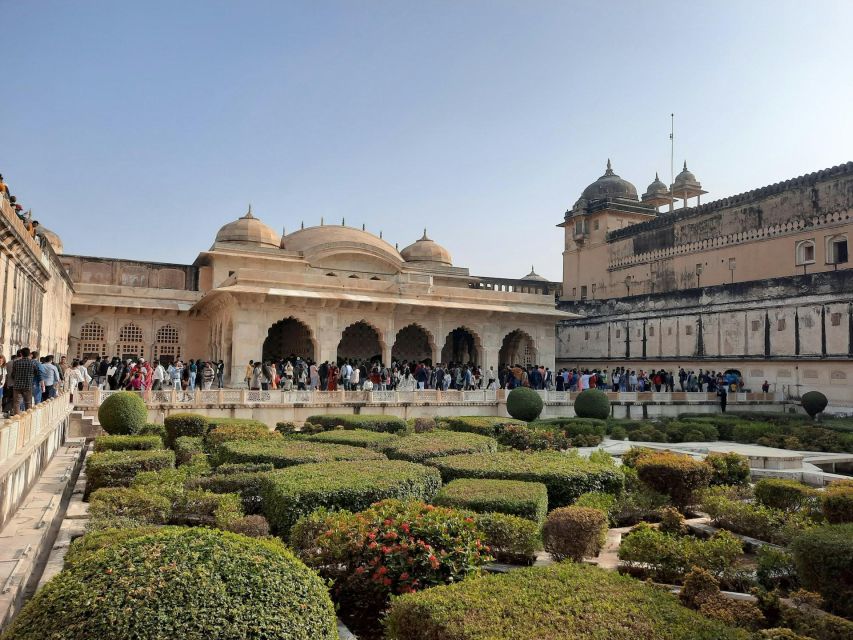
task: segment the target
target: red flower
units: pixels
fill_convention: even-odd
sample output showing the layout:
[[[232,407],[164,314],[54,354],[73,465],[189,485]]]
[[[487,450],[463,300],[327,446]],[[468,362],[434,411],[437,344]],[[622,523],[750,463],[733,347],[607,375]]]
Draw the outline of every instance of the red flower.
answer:
[[[392,580],[389,578],[385,578],[383,582],[384,586],[389,586],[392,584]]]
[[[404,573],[400,574],[399,579],[402,581],[406,581],[410,577],[408,572],[402,572]]]
[[[431,553],[428,559],[433,569],[437,569],[439,567],[440,563],[438,559],[433,555]]]

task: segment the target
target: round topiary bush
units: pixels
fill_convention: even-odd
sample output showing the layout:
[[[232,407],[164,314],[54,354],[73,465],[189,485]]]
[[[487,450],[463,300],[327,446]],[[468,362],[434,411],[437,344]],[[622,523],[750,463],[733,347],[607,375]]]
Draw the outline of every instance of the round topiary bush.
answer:
[[[513,418],[529,422],[535,420],[540,414],[544,405],[542,398],[537,392],[531,389],[523,387],[517,387],[508,394],[506,402],[508,412]]]
[[[278,541],[254,539],[232,533],[202,528],[168,530],[126,540],[90,553],[69,569],[64,570],[30,600],[3,635],[4,640],[33,640],[46,638],[115,640],[169,638],[215,638],[219,640],[241,640],[248,637],[299,640],[338,640],[335,611],[324,582]]]
[[[802,395],[801,402],[802,406],[806,412],[810,417],[814,418],[824,410],[828,404],[828,399],[824,394],[818,391],[810,391]]]
[[[829,611],[838,615],[848,617],[853,616],[853,523],[824,525],[805,530],[795,537],[790,547],[800,580],[804,588],[820,593],[827,605]]]
[[[574,410],[577,417],[586,418],[594,418],[603,420],[608,418],[610,414],[610,402],[605,392],[594,389],[588,389],[583,391],[575,398],[574,405]]]
[[[143,428],[147,421],[148,415],[145,403],[138,394],[131,392],[118,392],[107,397],[100,406],[98,412],[98,419],[102,428],[110,435],[126,435],[132,433],[136,433]]]

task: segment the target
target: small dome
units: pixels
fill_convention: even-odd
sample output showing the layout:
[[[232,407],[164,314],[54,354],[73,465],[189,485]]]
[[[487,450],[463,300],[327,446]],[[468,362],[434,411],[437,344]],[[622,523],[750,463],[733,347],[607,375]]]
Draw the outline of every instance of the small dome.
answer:
[[[446,266],[452,266],[452,261],[449,252],[443,247],[427,237],[426,228],[423,237],[412,244],[406,247],[400,252],[403,258],[407,262],[423,262],[440,264]]]
[[[253,216],[250,205],[247,214],[234,221],[223,226],[218,232],[215,239],[216,243],[224,242],[229,243],[254,244],[262,246],[270,246],[278,248],[280,244],[280,238],[274,230]]]
[[[694,174],[687,169],[687,165],[685,160],[683,170],[675,177],[674,186],[675,189],[681,189],[688,188],[701,189],[701,185],[696,178]]]
[[[581,199],[589,201],[610,198],[619,198],[633,200],[639,200],[636,188],[634,185],[618,176],[612,169],[610,160],[608,159],[605,173],[582,192]]]
[[[544,277],[536,273],[534,268],[535,267],[531,266],[531,272],[522,278],[522,280],[544,282],[548,282],[547,278]]]
[[[644,200],[659,196],[669,196],[669,189],[659,178],[657,171],[656,173],[655,180],[649,185],[646,191],[643,195]]]
[[[43,226],[39,226],[39,234],[50,244],[57,255],[63,254],[64,249],[63,244],[59,236],[54,232]]]

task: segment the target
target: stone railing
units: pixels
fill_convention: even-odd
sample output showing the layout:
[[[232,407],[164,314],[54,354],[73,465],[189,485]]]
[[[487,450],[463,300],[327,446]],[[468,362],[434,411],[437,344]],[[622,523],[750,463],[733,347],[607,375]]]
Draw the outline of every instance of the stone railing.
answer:
[[[645,253],[613,258],[608,267],[609,271],[647,262],[670,258],[678,255],[689,254],[721,247],[749,242],[756,240],[797,233],[807,228],[816,228],[848,222],[853,214],[852,210],[846,210],[823,214],[809,218],[796,219],[774,225],[682,244]]]
[[[186,391],[169,390],[132,392],[141,396],[148,406],[202,406],[321,405],[386,404],[493,404],[505,401],[507,390],[440,391],[431,389],[411,391],[297,391],[230,389]],[[717,402],[716,393],[660,392],[606,392],[611,401],[622,404],[630,403]],[[94,389],[76,393],[75,406],[83,408],[97,408],[108,396],[121,392]],[[729,402],[779,402],[783,400],[781,395],[757,393],[733,393],[729,395]],[[577,393],[562,391],[536,391],[547,404],[572,404]]]
[[[69,400],[68,394],[64,394],[56,398],[36,405],[31,409],[10,418],[0,421],[0,467],[2,467],[31,444],[39,441],[40,437],[55,427],[66,418],[73,408]]]

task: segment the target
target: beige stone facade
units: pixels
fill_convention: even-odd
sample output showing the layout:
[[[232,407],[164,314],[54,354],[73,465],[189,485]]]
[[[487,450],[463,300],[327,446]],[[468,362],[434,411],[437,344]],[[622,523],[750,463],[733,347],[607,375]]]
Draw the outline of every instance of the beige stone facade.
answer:
[[[200,253],[192,265],[161,264],[66,255],[61,258],[75,284],[70,352],[76,356],[113,355],[168,359],[208,358],[223,359],[232,384],[241,383],[248,361],[297,355],[320,362],[344,359],[416,360],[473,362],[485,368],[517,363],[555,365],[555,321],[571,315],[554,309],[554,290],[533,279],[504,289],[453,265],[449,252],[426,236],[401,250],[365,230],[331,224],[305,228],[281,237],[250,212],[219,230],[211,250]]]
[[[740,369],[747,384],[757,389],[767,379],[773,389],[784,390],[794,396],[811,389],[822,389],[835,403],[853,406],[853,314],[853,275],[847,252],[847,239],[853,232],[853,162],[710,203],[667,211],[666,186],[660,200],[649,202],[654,183],[640,199],[633,186],[611,172],[592,184],[565,217],[564,285],[561,307],[584,317],[558,326],[558,365],[629,366],[644,370],[658,366],[713,370]]]

